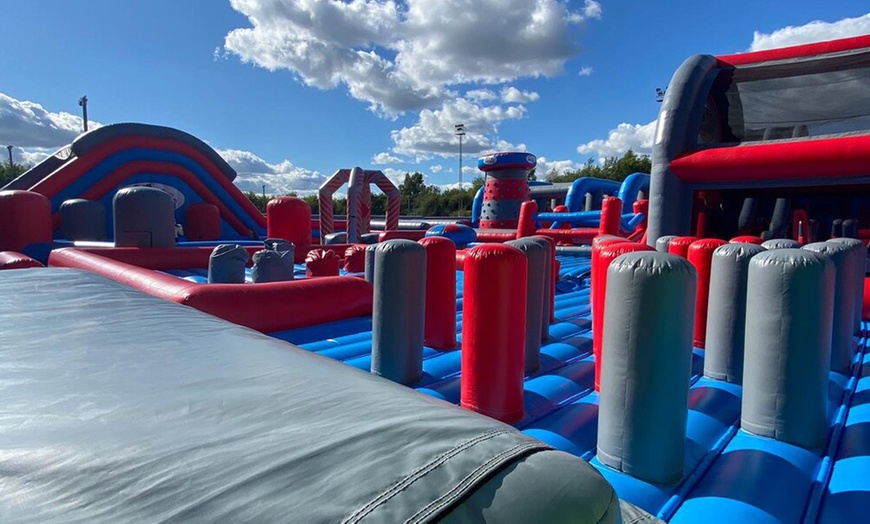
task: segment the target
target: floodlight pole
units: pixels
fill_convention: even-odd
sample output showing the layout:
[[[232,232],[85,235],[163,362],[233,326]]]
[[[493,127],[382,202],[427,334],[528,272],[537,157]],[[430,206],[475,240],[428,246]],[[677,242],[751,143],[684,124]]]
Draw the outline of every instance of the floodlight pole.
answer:
[[[78,104],[82,107],[83,119],[83,131],[86,132],[88,131],[88,120],[87,107],[88,101],[87,96],[83,96],[79,99]]]
[[[463,138],[466,134],[465,132],[464,123],[454,124],[455,131],[455,135],[459,137],[459,171],[458,176],[460,193],[459,194],[459,212],[458,216],[461,217],[463,209],[462,204],[462,193],[463,189],[462,182],[462,171],[463,167],[462,154],[462,146]]]
[[[13,167],[13,150],[14,146],[12,145],[7,145],[6,147],[8,151],[9,161],[10,168],[12,165]]]

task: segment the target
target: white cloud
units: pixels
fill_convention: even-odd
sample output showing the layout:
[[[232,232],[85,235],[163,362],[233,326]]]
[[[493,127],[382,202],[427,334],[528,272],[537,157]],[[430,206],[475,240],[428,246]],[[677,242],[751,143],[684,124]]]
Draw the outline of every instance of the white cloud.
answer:
[[[19,100],[0,92],[0,144],[10,144],[24,148],[59,148],[71,142],[81,133],[83,126],[81,117],[65,112],[53,112],[34,102]],[[101,126],[99,122],[89,121],[89,126],[92,130]]]
[[[586,0],[582,8],[573,10],[562,0],[410,0],[320,0],[231,0],[232,7],[247,17],[251,27],[234,29],[225,36],[224,49],[245,61],[270,70],[287,69],[306,85],[329,89],[343,85],[353,97],[365,102],[378,113],[394,116],[402,112],[432,107],[455,96],[450,87],[473,83],[501,84],[523,77],[555,76],[562,73],[565,61],[580,52],[576,34],[586,19],[601,17],[601,5],[592,0]],[[487,96],[482,89],[468,96]]]
[[[593,68],[590,66],[582,66],[578,73],[579,76],[589,76],[593,74]]]
[[[282,194],[294,192],[300,195],[314,194],[321,185],[328,177],[316,171],[309,170],[293,165],[288,159],[276,164],[271,164],[251,152],[231,149],[224,149],[217,152],[239,173],[234,183],[243,191],[252,191],[260,193],[265,184],[267,194]]]
[[[597,139],[578,146],[577,151],[582,154],[589,155],[596,154],[600,160],[613,156],[619,156],[631,149],[636,153],[645,154],[651,154],[656,123],[655,121],[643,125],[639,124],[620,123],[616,128],[609,131],[607,139]]]
[[[539,93],[528,91],[522,91],[512,86],[503,87],[501,94],[501,100],[505,103],[525,103],[537,101],[540,97]]]
[[[539,180],[548,180],[551,173],[562,174],[568,171],[575,171],[580,169],[584,166],[572,160],[550,160],[542,156],[541,157],[537,157],[536,176]]]
[[[496,93],[488,89],[477,89],[466,92],[465,97],[470,100],[476,102],[483,102],[496,100],[499,97]]]
[[[393,156],[386,152],[381,152],[372,157],[372,164],[378,165],[399,163],[403,161],[399,158]]]
[[[430,166],[430,171],[433,173],[437,173],[435,174],[442,172],[444,168],[442,165],[438,164],[439,165],[434,165]]]
[[[753,40],[750,46],[750,51],[754,51],[777,48],[862,35],[870,33],[870,13],[859,17],[842,19],[834,22],[814,21],[801,26],[790,26],[767,33],[756,31],[753,36]]]

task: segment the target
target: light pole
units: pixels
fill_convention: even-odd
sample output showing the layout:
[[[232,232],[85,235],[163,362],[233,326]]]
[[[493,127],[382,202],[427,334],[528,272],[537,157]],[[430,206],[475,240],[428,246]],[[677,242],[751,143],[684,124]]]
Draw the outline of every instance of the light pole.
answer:
[[[8,151],[9,161],[10,168],[12,165],[13,167],[13,155],[12,151],[14,146],[12,145],[7,145],[6,147]]]
[[[83,128],[84,132],[88,132],[88,122],[87,107],[88,101],[87,96],[83,96],[79,99],[78,104],[82,107],[83,119]]]
[[[463,137],[466,135],[464,125],[463,123],[459,123],[454,125],[455,135],[459,137],[459,185],[459,215],[461,218],[463,209],[462,204],[462,193],[463,189],[462,184],[462,170],[463,166],[462,157],[462,147]]]

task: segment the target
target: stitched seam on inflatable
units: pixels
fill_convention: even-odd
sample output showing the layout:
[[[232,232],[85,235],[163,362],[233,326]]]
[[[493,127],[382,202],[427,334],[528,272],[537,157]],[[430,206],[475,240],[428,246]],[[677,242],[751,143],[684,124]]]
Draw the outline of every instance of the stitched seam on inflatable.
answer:
[[[488,475],[491,471],[493,465],[501,465],[503,459],[507,457],[513,457],[520,454],[525,451],[542,451],[552,449],[542,443],[532,442],[526,442],[517,445],[496,455],[481,465],[476,468],[444,494],[419,510],[416,514],[406,520],[406,524],[411,524],[421,522],[426,518],[441,509],[453,503],[456,493],[462,491],[470,484],[482,477]]]
[[[405,477],[389,487],[379,495],[360,508],[343,521],[343,523],[358,522],[384,503],[427,473],[462,451],[481,442],[509,432],[507,429],[487,431],[446,451],[431,461],[418,468]]]

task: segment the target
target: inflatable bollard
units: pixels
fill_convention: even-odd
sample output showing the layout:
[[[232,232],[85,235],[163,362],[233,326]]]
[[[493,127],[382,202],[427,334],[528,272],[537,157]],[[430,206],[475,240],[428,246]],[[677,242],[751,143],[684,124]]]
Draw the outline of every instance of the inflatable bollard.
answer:
[[[451,350],[456,349],[456,318],[457,314],[456,271],[456,248],[454,243],[445,237],[429,237],[418,241],[426,249],[426,289],[424,335],[424,341],[427,346],[442,350]]]
[[[863,242],[857,239],[851,238],[841,238],[839,239],[833,239],[829,242],[841,243],[849,246],[853,251],[855,274],[854,278],[855,280],[854,288],[857,294],[856,299],[854,317],[854,334],[859,335],[862,333],[862,316],[866,269],[867,251],[867,245]]]
[[[591,290],[590,297],[590,303],[594,308],[595,298],[596,281],[599,271],[596,269],[599,265],[598,261],[601,250],[610,245],[626,243],[632,243],[625,238],[612,235],[599,235],[594,238],[592,244],[590,286]],[[604,270],[606,273],[606,266]]]
[[[834,242],[816,242],[803,247],[803,249],[826,256],[834,263],[835,273],[834,304],[832,327],[831,354],[830,369],[835,372],[846,374],[850,373],[854,355],[853,346],[854,319],[855,301],[858,297],[858,289],[856,289],[854,280],[855,270],[851,247],[845,244]]]
[[[426,249],[415,241],[397,239],[378,244],[375,250],[375,275],[372,324],[372,349],[371,372],[398,383],[412,385],[420,380],[422,373],[426,280]]]
[[[801,244],[795,240],[789,239],[771,239],[763,242],[761,246],[767,250],[782,249],[796,249],[801,247]]]
[[[695,241],[700,240],[696,237],[690,236],[679,236],[672,239],[668,242],[668,253],[687,258],[689,246]]]
[[[605,197],[602,203],[599,226],[599,235],[619,235],[622,209],[622,201],[616,197]]]
[[[260,250],[253,254],[252,283],[258,283],[291,281],[295,279],[294,271],[294,253],[292,250],[288,251]]]
[[[706,332],[707,339],[704,357],[704,375],[710,378],[736,384],[742,384],[743,372],[748,268],[752,257],[765,251],[761,246],[743,243],[739,244],[725,244],[714,251],[711,262]]]
[[[329,233],[322,238],[322,245],[348,244],[347,236],[346,232]]]
[[[852,238],[857,239],[859,230],[859,222],[855,219],[847,219],[843,221],[841,238]]]
[[[809,449],[821,449],[826,442],[828,433],[827,411],[835,271],[832,262],[824,256],[802,249],[782,249],[762,253],[751,258],[748,275],[747,300],[741,427],[748,432],[786,442]]]
[[[536,231],[535,215],[538,211],[538,207],[535,201],[530,200],[522,203],[520,208],[517,233],[517,238],[526,238],[534,235]]]
[[[727,242],[719,239],[702,239],[694,242],[690,245],[687,254],[687,258],[697,271],[698,278],[693,341],[695,347],[701,349],[705,348],[707,318],[709,294],[711,261],[715,250]]]
[[[831,224],[830,239],[841,238],[843,231],[843,227],[844,221],[841,219],[834,219]]]
[[[12,190],[0,191],[0,251],[20,251],[31,244],[52,242],[52,229],[51,202],[42,194],[26,191]]]
[[[340,260],[337,254],[333,251],[322,249],[314,249],[309,251],[305,259],[306,269],[306,273],[308,277],[338,276],[340,272]]]
[[[208,273],[208,283],[211,284],[219,283],[224,284],[245,284],[245,266],[250,257],[244,247],[232,244],[221,244],[214,248],[209,258]]]
[[[523,394],[527,263],[525,255],[515,247],[502,244],[485,244],[469,250],[465,258],[463,296],[461,399],[462,406],[507,423],[513,423],[522,419],[524,413]]]
[[[526,300],[526,320],[524,369],[526,374],[531,374],[537,371],[540,367],[541,331],[542,312],[545,301],[549,302],[549,282],[546,278],[545,268],[551,265],[547,248],[542,240],[530,238],[524,238],[505,243],[524,252],[527,260]]]
[[[344,268],[347,273],[365,273],[365,252],[368,245],[364,244],[355,244],[348,247],[345,251]]]
[[[185,208],[184,229],[185,237],[191,241],[209,241],[218,239],[221,235],[221,223],[220,212],[217,206],[213,204],[205,202],[194,202]]]
[[[311,208],[305,201],[295,197],[283,196],[272,199],[268,202],[266,210],[267,218],[267,237],[272,238],[281,238],[293,243],[297,249],[294,260],[295,264],[305,262],[307,252],[312,244],[311,229]]]
[[[554,312],[555,284],[559,274],[553,272],[557,270],[555,266],[556,262],[554,250],[555,250],[555,242],[552,238],[538,235],[529,238],[531,238],[539,242],[546,249],[546,258],[551,262],[544,268],[545,276],[545,280],[549,289],[549,296],[545,296],[544,304],[542,310],[541,333],[541,342],[549,341],[549,327],[553,320]]]
[[[594,286],[591,293],[593,298],[592,307],[593,337],[593,351],[595,363],[595,374],[594,385],[597,392],[600,388],[601,368],[603,357],[602,350],[606,316],[605,307],[605,299],[609,272],[608,268],[615,259],[624,254],[643,251],[654,251],[651,247],[645,244],[623,242],[602,246],[601,247],[591,272],[595,275]]]
[[[269,250],[281,252],[294,251],[293,258],[295,262],[295,246],[293,243],[283,239],[267,238],[264,242],[264,247]]]
[[[742,235],[733,238],[729,240],[729,243],[748,243],[753,244],[760,245],[765,241],[761,237],[750,235]]]
[[[673,239],[679,238],[675,235],[665,235],[657,239],[655,243],[655,247],[656,251],[664,253],[669,253],[669,244]]]
[[[176,235],[175,205],[169,194],[159,189],[139,186],[123,188],[116,193],[113,199],[114,229],[114,242],[116,247],[165,248],[174,247]]]
[[[691,377],[692,329],[697,277],[693,266],[684,258],[669,254],[654,252],[636,252],[623,255],[613,261],[608,270],[605,311],[608,317],[604,333],[604,361],[600,392],[597,448],[598,458],[603,464],[649,482],[672,485],[682,480],[685,451],[689,382]]]
[[[106,212],[104,205],[100,202],[83,199],[71,199],[63,202],[59,208],[61,229],[60,234],[62,238],[74,241],[100,241],[105,240],[107,235]]]
[[[364,277],[366,281],[373,285],[375,276],[374,272],[375,264],[375,251],[377,247],[377,243],[373,245],[367,245],[365,252],[365,258],[364,269],[365,273]]]

